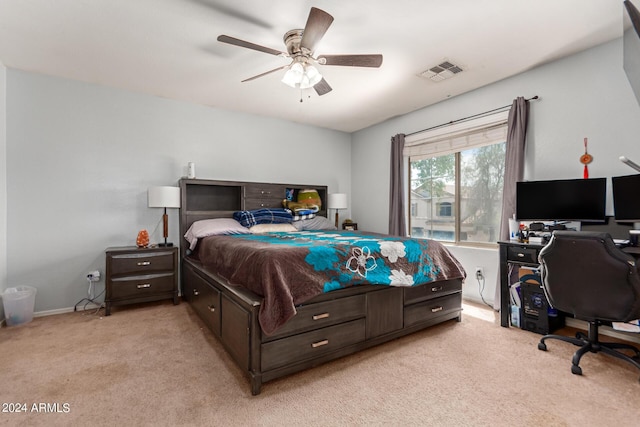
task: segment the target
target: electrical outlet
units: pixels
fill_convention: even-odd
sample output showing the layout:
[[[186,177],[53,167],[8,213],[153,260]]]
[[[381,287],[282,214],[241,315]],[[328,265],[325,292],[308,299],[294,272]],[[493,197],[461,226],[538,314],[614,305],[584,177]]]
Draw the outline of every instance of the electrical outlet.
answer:
[[[100,272],[97,270],[90,272],[87,275],[87,279],[92,282],[96,282],[100,281]]]
[[[475,273],[476,279],[481,280],[485,279],[484,278],[484,272],[483,268],[478,266],[478,267],[475,268]]]

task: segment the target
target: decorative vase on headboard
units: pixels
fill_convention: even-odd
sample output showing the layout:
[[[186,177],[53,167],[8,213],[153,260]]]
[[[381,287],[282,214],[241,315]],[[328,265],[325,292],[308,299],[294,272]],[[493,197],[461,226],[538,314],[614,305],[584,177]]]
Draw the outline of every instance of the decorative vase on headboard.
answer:
[[[148,247],[149,243],[149,235],[147,231],[143,229],[139,231],[138,236],[137,234],[136,245],[140,248],[144,248]]]

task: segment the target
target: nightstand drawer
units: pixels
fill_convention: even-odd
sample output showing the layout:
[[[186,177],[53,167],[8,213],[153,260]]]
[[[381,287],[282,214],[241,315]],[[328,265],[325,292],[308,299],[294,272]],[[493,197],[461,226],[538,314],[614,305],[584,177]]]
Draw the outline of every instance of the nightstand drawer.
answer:
[[[111,262],[111,274],[114,276],[126,274],[144,274],[149,272],[168,271],[172,271],[175,269],[174,262],[174,253],[170,251],[155,251],[151,252],[130,253],[116,254],[110,254]]]
[[[165,293],[170,293],[174,291],[175,276],[173,271],[166,273],[143,275],[133,277],[129,276],[128,277],[112,278],[109,284],[111,288],[110,296],[113,300],[129,298],[135,298],[148,296]]]

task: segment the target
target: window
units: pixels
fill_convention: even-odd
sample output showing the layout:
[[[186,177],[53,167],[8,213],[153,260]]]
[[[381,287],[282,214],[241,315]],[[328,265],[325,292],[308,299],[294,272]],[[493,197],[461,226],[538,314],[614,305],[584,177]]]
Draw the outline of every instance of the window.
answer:
[[[409,161],[410,180],[409,191],[410,216],[409,222],[411,237],[421,237],[460,243],[495,243],[498,238],[502,205],[506,143],[506,114],[498,114],[481,120],[424,133],[405,142],[405,155]]]
[[[442,217],[448,217],[452,216],[452,203],[450,202],[441,202],[439,206],[439,213],[438,215]]]

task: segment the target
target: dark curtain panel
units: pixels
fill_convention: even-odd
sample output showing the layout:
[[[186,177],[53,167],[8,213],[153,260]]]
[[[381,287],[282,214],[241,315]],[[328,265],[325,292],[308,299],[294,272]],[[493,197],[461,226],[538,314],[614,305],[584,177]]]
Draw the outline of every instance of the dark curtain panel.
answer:
[[[499,236],[499,240],[509,240],[509,219],[512,218],[516,211],[516,182],[523,180],[525,144],[528,119],[528,103],[524,97],[519,97],[514,100],[509,112],[508,121],[505,162],[504,181],[502,211]],[[498,277],[494,301],[494,308],[499,309],[500,305],[500,277]]]
[[[405,134],[398,134],[391,138],[390,184],[389,215],[389,234],[396,236],[406,236],[406,227],[404,207],[404,162],[403,153],[405,138]]]

